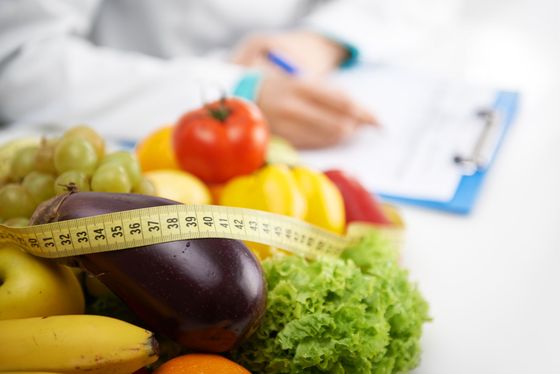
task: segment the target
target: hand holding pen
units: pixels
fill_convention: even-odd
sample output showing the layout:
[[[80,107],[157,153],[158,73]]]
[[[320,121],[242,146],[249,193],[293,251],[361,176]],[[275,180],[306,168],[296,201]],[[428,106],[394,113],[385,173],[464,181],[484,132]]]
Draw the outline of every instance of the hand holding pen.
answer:
[[[334,145],[351,136],[357,128],[365,124],[377,125],[376,119],[369,111],[358,104],[343,91],[329,85],[323,77],[311,73],[301,64],[297,65],[293,62],[298,57],[290,55],[291,62],[284,53],[270,48],[262,51],[260,56],[246,66],[259,67],[264,72],[259,91],[257,103],[268,119],[272,132],[284,137],[300,148],[319,148]]]

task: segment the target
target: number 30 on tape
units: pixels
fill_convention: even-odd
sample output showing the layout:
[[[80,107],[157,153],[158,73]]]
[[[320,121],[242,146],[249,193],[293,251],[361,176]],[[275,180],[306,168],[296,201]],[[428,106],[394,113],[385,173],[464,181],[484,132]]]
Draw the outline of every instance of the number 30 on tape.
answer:
[[[208,238],[228,238],[256,242],[280,248],[290,252],[308,257],[316,257],[320,255],[338,255],[347,247],[356,242],[357,238],[340,236],[315,226],[293,218],[261,211],[240,208],[206,205],[167,205],[112,213],[40,225],[18,228],[0,225],[0,243],[11,243],[36,256],[51,258],[58,258],[131,248],[145,245],[182,240]]]

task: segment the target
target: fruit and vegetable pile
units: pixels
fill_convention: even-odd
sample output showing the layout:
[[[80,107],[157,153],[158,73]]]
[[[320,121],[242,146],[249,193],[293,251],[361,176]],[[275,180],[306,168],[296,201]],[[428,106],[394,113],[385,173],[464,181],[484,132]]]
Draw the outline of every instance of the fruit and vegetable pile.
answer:
[[[135,209],[183,204],[211,204],[254,209],[293,217],[338,235],[359,231],[361,240],[350,246],[339,256],[324,255],[309,259],[265,244],[222,238],[182,240],[138,246],[129,249],[77,255],[56,261],[37,257],[0,241],[0,372],[99,373],[200,373],[400,373],[409,371],[420,363],[422,326],[428,319],[428,305],[399,262],[398,239],[403,227],[397,210],[381,203],[355,179],[340,170],[318,171],[300,164],[295,150],[283,140],[270,135],[264,118],[256,107],[244,101],[225,98],[183,115],[176,124],[164,126],[142,140],[134,151],[107,151],[104,139],[88,126],[75,126],[57,138],[17,139],[0,147],[0,218],[2,225],[19,227],[57,222]],[[116,238],[137,233],[133,224],[128,227],[115,226],[93,233]],[[197,225],[187,217],[186,222],[168,218],[166,225]],[[61,234],[57,241],[72,240]]]

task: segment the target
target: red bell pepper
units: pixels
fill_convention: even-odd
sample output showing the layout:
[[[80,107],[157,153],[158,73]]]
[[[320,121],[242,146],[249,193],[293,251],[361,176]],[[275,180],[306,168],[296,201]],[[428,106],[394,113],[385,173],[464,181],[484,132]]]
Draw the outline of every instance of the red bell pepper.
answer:
[[[324,173],[337,187],[341,193],[344,203],[347,223],[358,221],[363,222],[367,222],[378,225],[393,225],[392,221],[386,215],[381,204],[377,199],[374,194],[369,192],[357,179],[340,170],[329,170]]]

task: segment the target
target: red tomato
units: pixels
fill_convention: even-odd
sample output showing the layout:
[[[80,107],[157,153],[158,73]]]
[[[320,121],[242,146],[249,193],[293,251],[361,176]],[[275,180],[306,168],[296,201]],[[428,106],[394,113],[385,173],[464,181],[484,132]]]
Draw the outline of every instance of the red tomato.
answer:
[[[373,194],[368,191],[357,179],[340,170],[329,170],[324,173],[337,187],[341,193],[345,205],[346,221],[348,223],[357,221],[366,222],[379,225],[392,225],[391,221],[386,215],[381,204],[377,200]]]
[[[269,136],[269,129],[260,111],[253,103],[237,98],[224,99],[208,104],[201,108],[184,114],[179,120],[173,134],[173,143],[176,157],[181,168],[195,175],[207,183],[222,183],[236,176],[250,173],[262,166],[265,160]]]

